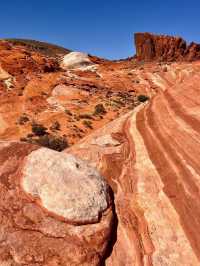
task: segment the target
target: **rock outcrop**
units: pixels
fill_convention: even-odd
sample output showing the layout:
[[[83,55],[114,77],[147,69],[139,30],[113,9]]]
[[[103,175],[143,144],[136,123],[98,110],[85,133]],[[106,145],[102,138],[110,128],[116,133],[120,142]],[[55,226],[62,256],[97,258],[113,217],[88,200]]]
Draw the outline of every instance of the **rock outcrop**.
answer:
[[[71,152],[91,162],[107,179],[114,192],[114,198],[117,221],[112,251],[106,262],[106,266],[133,266],[150,265],[161,266],[165,265],[174,266],[195,266],[200,264],[200,247],[199,243],[200,235],[200,211],[199,202],[200,196],[199,191],[200,169],[199,165],[200,153],[199,133],[200,129],[200,107],[199,86],[200,80],[199,75],[195,75],[179,80],[179,84],[172,87],[169,86],[159,92],[149,103],[139,107],[134,111],[112,122],[88,137],[70,149]]]
[[[36,52],[32,52],[28,50],[27,50],[23,47],[18,46],[14,46],[8,42],[1,41],[0,44],[0,55],[1,67],[7,72],[11,75],[16,76],[18,79],[18,76],[23,75],[25,79],[25,75],[35,73],[42,73],[51,72],[55,71],[59,69],[59,65],[57,61],[55,59],[47,57]]]
[[[64,56],[63,60],[61,64],[61,67],[65,69],[77,69],[75,68],[85,69],[92,66],[93,64],[93,62],[92,62],[87,54],[80,52],[71,52]]]
[[[200,44],[192,43],[189,45],[187,45],[186,41],[179,37],[175,37],[164,35],[156,35],[148,33],[136,33],[135,38],[136,56],[138,60],[153,61],[151,60],[166,61],[192,61],[200,59]]]
[[[85,162],[71,155],[60,153],[28,144],[16,142],[0,142],[0,253],[0,265],[12,266],[16,265],[39,266],[99,265],[104,259],[111,235],[113,219],[111,204],[111,199],[109,189],[106,183],[99,173]]]

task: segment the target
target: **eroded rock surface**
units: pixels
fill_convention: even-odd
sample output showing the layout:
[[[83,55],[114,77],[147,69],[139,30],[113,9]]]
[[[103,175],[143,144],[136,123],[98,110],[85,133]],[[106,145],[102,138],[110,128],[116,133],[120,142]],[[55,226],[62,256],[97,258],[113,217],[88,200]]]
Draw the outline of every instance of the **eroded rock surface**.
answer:
[[[180,266],[195,266],[200,264],[200,247],[199,243],[200,233],[199,227],[200,221],[199,194],[200,166],[199,168],[200,150],[199,134],[200,130],[200,108],[199,87],[200,79],[198,74],[179,80],[179,84],[172,86],[168,85],[155,96],[149,103],[139,107],[134,111],[114,121],[85,139],[70,149],[72,153],[86,159],[104,175],[114,192],[115,205],[118,222],[115,233],[112,252],[106,261],[106,265],[113,266],[131,265]],[[114,140],[119,141],[120,145],[115,145],[103,146],[95,140],[110,134]]]
[[[0,190],[0,265],[19,266],[17,265],[38,266],[46,266],[99,265],[104,259],[105,254],[110,238],[112,228],[113,216],[111,208],[111,201],[107,185],[99,173],[82,160],[78,159],[73,156],[60,153],[28,144],[13,142],[0,142]]]
[[[48,210],[60,216],[73,223],[99,222],[98,221],[102,212],[106,210],[108,206],[108,189],[107,185],[101,176],[84,162],[77,158],[71,155],[61,154],[46,148],[42,148],[33,152],[27,157],[25,166],[23,170],[23,176],[22,183],[25,191],[35,197],[39,197],[42,205]]]

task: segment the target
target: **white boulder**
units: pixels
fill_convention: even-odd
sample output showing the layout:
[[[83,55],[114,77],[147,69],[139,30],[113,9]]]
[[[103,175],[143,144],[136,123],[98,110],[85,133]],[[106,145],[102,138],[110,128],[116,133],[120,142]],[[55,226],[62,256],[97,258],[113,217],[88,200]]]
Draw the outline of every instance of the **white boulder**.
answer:
[[[70,69],[74,69],[78,68],[82,69],[87,68],[93,66],[94,66],[94,64],[90,59],[88,55],[88,54],[80,52],[72,52],[64,56],[63,61],[62,59],[61,67],[66,70]]]

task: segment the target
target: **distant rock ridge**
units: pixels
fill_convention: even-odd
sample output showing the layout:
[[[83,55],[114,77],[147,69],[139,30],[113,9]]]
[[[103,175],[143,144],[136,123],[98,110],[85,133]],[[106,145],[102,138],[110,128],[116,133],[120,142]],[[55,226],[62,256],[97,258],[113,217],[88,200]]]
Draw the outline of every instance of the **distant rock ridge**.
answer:
[[[166,61],[194,61],[200,59],[200,45],[193,42],[188,45],[185,40],[180,37],[176,37],[165,35],[157,35],[149,33],[135,33],[134,38],[135,38],[136,56],[137,60],[153,61],[151,60]]]

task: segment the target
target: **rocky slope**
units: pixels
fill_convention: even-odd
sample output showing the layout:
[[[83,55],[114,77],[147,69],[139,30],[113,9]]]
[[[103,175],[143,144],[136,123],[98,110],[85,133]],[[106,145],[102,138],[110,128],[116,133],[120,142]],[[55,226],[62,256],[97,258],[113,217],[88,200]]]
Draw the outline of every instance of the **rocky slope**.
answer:
[[[199,204],[199,160],[200,156],[199,151],[200,146],[199,137],[200,128],[199,91],[199,71],[182,80],[181,78],[177,84],[170,84],[160,88],[160,92],[149,103],[139,107],[134,111],[122,117],[94,133],[67,151],[87,160],[105,176],[114,193],[115,210],[117,218],[116,229],[113,234],[112,251],[106,261],[106,265],[120,266],[125,265],[153,265],[157,266],[170,265],[187,265],[195,266],[200,264],[199,233],[200,213]]]
[[[199,96],[200,72],[200,61],[187,62],[178,56],[181,61],[171,63],[155,61],[168,57],[152,57],[150,62],[140,61],[141,57],[113,62],[77,52],[66,55],[62,61],[21,45],[1,40],[0,45],[0,266],[70,266],[74,265],[141,266],[175,266],[196,266],[200,264],[200,249],[199,244],[200,234],[199,181],[200,169],[199,164],[200,100]],[[69,145],[62,153],[34,145],[35,143],[61,151]],[[160,49],[164,51],[169,48],[162,44]]]
[[[95,129],[99,128],[120,115],[127,112],[138,105],[137,94],[144,93],[151,96],[156,89],[156,85],[150,85],[152,77],[148,74],[156,71],[158,76],[163,74],[163,66],[158,65],[142,67],[140,63],[133,61],[112,62],[107,60],[100,59],[96,57],[88,56],[88,62],[92,64],[83,68],[76,64],[75,69],[66,65],[66,61],[70,58],[62,60],[65,64],[52,58],[31,50],[25,46],[15,45],[11,42],[2,42],[0,44],[0,117],[1,121],[0,136],[1,140],[21,140],[34,141],[32,135],[32,124],[40,124],[47,128],[50,135],[65,138],[70,146],[75,143]],[[78,58],[81,59],[81,54],[78,54]],[[71,53],[66,56],[72,56]],[[98,109],[100,104],[102,108]]]
[[[144,64],[136,60],[128,60],[112,62],[94,57],[88,56],[89,65],[84,68],[77,64],[75,68],[69,67],[64,67],[62,62],[55,60],[55,58],[45,56],[35,51],[31,51],[24,46],[14,45],[8,42],[0,42],[0,119],[1,123],[0,130],[0,139],[5,140],[22,140],[30,142],[47,142],[45,138],[38,138],[32,131],[32,124],[38,124],[44,127],[51,138],[61,138],[67,141],[68,145],[74,144],[94,130],[99,128],[123,114],[133,109],[139,104],[138,95],[143,94],[152,97],[159,89],[159,83],[175,82],[176,73],[183,72],[192,71],[193,67],[189,64],[165,64],[167,63]],[[165,76],[169,76],[169,80],[165,80]]]

